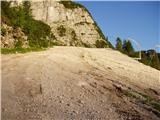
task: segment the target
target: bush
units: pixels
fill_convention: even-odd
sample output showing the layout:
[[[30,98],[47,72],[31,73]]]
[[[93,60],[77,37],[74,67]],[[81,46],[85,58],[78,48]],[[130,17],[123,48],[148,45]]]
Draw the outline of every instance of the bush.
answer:
[[[24,1],[22,6],[16,7],[10,7],[10,2],[8,2],[2,1],[2,17],[9,21],[6,22],[15,28],[20,27],[24,33],[28,36],[29,44],[32,47],[47,47],[51,44],[48,43],[49,40],[47,39],[54,39],[56,38],[52,38],[51,31],[51,30],[50,26],[46,24],[41,21],[35,20],[31,15],[31,11],[30,6],[31,6],[29,1]],[[20,43],[16,43],[14,44],[18,44]]]
[[[22,48],[22,41],[18,40],[17,40],[15,44],[15,48]]]
[[[28,35],[29,43],[30,46],[33,47],[46,47],[50,44],[48,43],[47,45],[48,40],[46,39],[51,39],[51,28],[47,25],[44,23],[43,22],[32,19],[28,21],[28,25],[24,26],[25,33]]]
[[[42,51],[46,49],[42,48],[1,48],[1,54],[10,54],[21,53],[25,53],[35,51],[39,52],[37,51]]]
[[[78,7],[82,8],[83,6],[81,4],[70,1],[59,1],[59,3],[63,4],[65,8],[72,9],[78,8]]]
[[[82,45],[87,48],[91,48],[91,45],[88,43],[86,43],[82,42]]]
[[[1,35],[4,36],[6,35],[6,28],[5,30],[2,26],[1,31]]]
[[[104,48],[108,47],[107,43],[103,40],[97,40],[95,44],[96,47],[99,48]]]

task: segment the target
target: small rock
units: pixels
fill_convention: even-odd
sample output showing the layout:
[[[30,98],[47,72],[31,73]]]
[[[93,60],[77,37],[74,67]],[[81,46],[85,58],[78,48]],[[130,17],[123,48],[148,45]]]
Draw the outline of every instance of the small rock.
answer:
[[[60,100],[59,103],[63,103],[63,100]]]
[[[78,111],[73,110],[73,113],[78,114]]]
[[[110,67],[106,67],[110,70],[112,70],[112,68]]]
[[[69,98],[72,99],[74,99],[74,97]]]
[[[95,111],[98,113],[100,113],[100,111]]]
[[[61,96],[57,96],[61,99],[64,97]]]
[[[101,104],[102,103],[106,102],[104,100],[100,100]]]
[[[70,106],[70,104],[68,103],[65,105]]]
[[[80,100],[76,101],[81,104],[85,103],[84,102]]]

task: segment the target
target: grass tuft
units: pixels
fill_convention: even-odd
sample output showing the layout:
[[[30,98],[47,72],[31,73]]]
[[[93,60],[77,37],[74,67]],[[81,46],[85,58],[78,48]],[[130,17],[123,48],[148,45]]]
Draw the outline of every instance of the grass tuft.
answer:
[[[130,98],[134,98],[138,100],[143,102],[143,103],[147,105],[152,106],[152,108],[153,108],[159,111],[160,113],[160,101],[157,100],[145,94],[137,92],[132,92],[125,90],[123,92],[124,95]],[[137,97],[140,96],[142,97]]]
[[[46,48],[1,48],[1,54],[10,54],[23,53],[32,52],[37,51],[35,52],[46,50]]]

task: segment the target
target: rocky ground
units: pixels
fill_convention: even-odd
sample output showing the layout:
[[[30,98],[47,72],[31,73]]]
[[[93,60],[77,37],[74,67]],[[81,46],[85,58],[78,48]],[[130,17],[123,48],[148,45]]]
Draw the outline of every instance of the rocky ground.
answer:
[[[42,52],[35,52],[24,54],[1,55],[2,77],[2,88],[1,93],[2,113],[1,115],[3,120],[160,120],[160,71],[144,65],[133,59],[116,51],[109,49],[83,48],[72,47],[55,47]]]

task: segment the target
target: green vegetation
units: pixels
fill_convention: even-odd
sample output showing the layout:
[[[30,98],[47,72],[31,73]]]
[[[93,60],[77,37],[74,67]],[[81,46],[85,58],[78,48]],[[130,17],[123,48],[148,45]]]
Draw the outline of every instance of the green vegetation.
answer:
[[[88,25],[92,23],[86,22],[80,22],[75,24],[76,26],[79,25],[83,25],[88,24]]]
[[[22,5],[17,7],[10,7],[11,2],[2,1],[1,3],[2,5],[1,13],[2,17],[2,23],[4,23],[15,28],[16,28],[20,27],[25,34],[28,38],[29,44],[30,47],[35,48],[41,48],[49,47],[55,45],[64,45],[56,40],[56,37],[51,33],[51,29],[50,26],[40,21],[33,19],[32,15],[31,14],[31,8],[30,10],[31,5],[29,1],[24,1]],[[75,2],[69,1],[60,1],[58,2],[62,4],[68,9],[82,8],[85,11],[89,13],[91,15],[87,9],[80,4]],[[108,47],[107,39],[105,37],[100,29],[97,25],[95,21],[94,24],[95,28],[100,35],[102,39],[106,40],[106,42],[104,41],[99,40],[96,42],[96,46],[99,47]],[[72,37],[71,45],[88,47],[92,47],[90,45],[82,42],[83,41],[78,41],[78,39],[74,31],[70,33]],[[57,29],[59,33],[59,36],[62,37],[66,35],[66,28],[62,25],[57,28]],[[21,48],[22,46],[22,40],[19,40],[18,37],[15,43],[15,48]],[[4,35],[6,33],[4,29],[0,30],[2,31],[1,34]],[[78,24],[91,24],[89,23],[84,23],[82,22]],[[109,42],[109,46],[113,46],[110,44]]]
[[[2,27],[1,28],[1,35],[4,36],[6,35],[6,29]]]
[[[84,7],[80,4],[75,2],[69,1],[59,1],[59,3],[63,4],[65,8],[72,9],[78,8],[82,8]]]
[[[124,40],[123,42],[123,46],[122,49],[123,47],[123,52],[128,55],[130,56],[130,55],[134,53],[134,49],[130,40]]]
[[[156,51],[154,50],[149,50],[145,51],[141,51],[141,60],[138,61],[141,62],[146,65],[148,65],[159,70],[160,70],[160,53],[156,53]],[[118,37],[116,41],[116,48],[115,46],[116,50],[117,50],[131,57],[136,58],[134,57],[139,57],[139,51],[135,51],[132,44],[130,40],[124,40],[122,44],[122,40]]]
[[[155,109],[159,111],[160,111],[160,101],[157,100],[145,94],[137,92],[132,91],[131,93],[131,91],[123,90],[122,93],[123,91],[123,95],[127,96],[127,97],[136,99],[136,100],[141,102],[147,105],[151,106]]]
[[[52,38],[51,37],[51,30],[49,26],[40,21],[31,20],[28,25],[27,25],[25,30],[27,31],[24,33],[27,33],[29,37],[28,36],[29,41],[29,45],[32,47],[47,47],[51,44],[48,43],[50,43]]]
[[[109,46],[107,44],[106,41],[102,40],[97,40],[95,44],[96,47],[99,48],[105,48]]]
[[[95,21],[94,20],[94,24],[95,28],[103,40],[104,38],[105,40],[105,37],[103,33]]]
[[[103,47],[107,47],[105,48],[109,47],[113,49],[114,48],[112,44],[109,42],[108,37],[105,37],[103,33],[95,21],[94,22],[95,28],[99,34],[102,39],[106,41],[105,43],[104,41],[105,45],[104,46],[102,45]],[[90,13],[90,15],[91,15],[91,14]],[[93,19],[93,18],[92,17],[92,19]]]
[[[126,91],[128,90],[123,90],[123,94],[128,97],[138,99],[138,95],[137,97],[133,92]]]
[[[116,41],[116,49],[122,52],[123,51],[123,47],[122,40],[118,37]]]
[[[51,30],[50,26],[46,24],[41,21],[35,20],[31,15],[31,10],[30,8],[31,6],[29,1],[24,1],[22,6],[14,7],[10,7],[10,2],[3,1],[1,2],[2,6],[1,12],[2,18],[2,22],[3,22],[13,27],[14,28],[20,27],[24,33],[28,36],[29,44],[30,47],[50,47],[48,46],[52,45],[52,40],[54,39],[51,34]],[[16,43],[14,44],[18,44],[20,43]]]
[[[88,43],[86,43],[82,42],[82,45],[87,48],[91,48],[91,45]]]
[[[148,65],[159,70],[160,70],[160,58],[158,57],[159,53],[155,53],[157,52],[154,50],[149,50],[145,51],[141,51],[142,59],[139,61],[145,64],[146,65]]]
[[[153,102],[150,103],[153,107],[154,108],[159,111],[160,111],[160,102],[151,101]]]
[[[156,100],[153,98],[147,95],[142,93],[137,93],[139,94],[144,98],[143,102],[148,105],[150,105],[155,109],[159,111],[160,111],[160,101]]]
[[[108,37],[105,38],[107,39],[105,39],[107,43],[110,48],[115,49],[114,47],[111,43],[111,41],[110,43]]]
[[[22,46],[22,41],[21,40],[17,40],[15,43],[15,48],[21,48]]]
[[[33,47],[29,48],[21,48],[17,47],[19,48],[1,48],[1,53],[4,54],[10,54],[21,53],[25,53],[29,52],[38,51],[36,52],[46,50],[45,48],[31,48]]]

